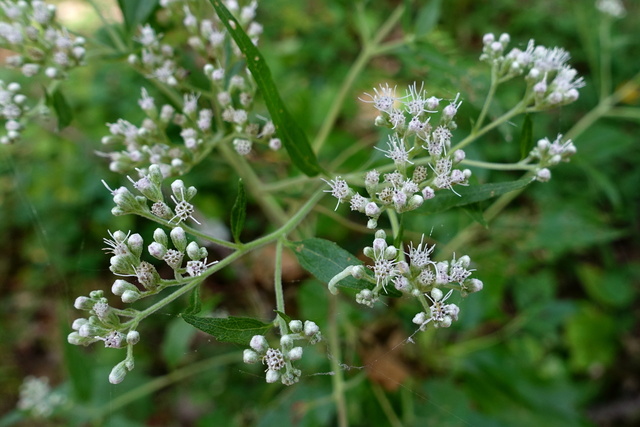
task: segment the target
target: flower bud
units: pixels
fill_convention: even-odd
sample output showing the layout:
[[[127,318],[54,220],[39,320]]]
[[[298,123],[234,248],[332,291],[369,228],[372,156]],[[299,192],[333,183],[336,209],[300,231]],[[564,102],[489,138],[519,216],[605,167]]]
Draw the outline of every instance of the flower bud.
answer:
[[[272,369],[268,369],[266,373],[266,382],[269,383],[273,383],[277,382],[280,377],[280,375],[278,371]]]
[[[288,356],[289,354],[289,359],[293,361],[301,359],[303,352],[303,348],[301,347],[296,347],[289,351]]]
[[[549,169],[547,168],[541,168],[536,174],[536,179],[541,182],[545,182],[549,181],[551,177],[551,173]]]
[[[193,260],[196,261],[201,259],[201,255],[199,246],[198,245],[195,241],[191,241],[186,248],[186,252],[188,257]]]
[[[89,310],[93,308],[93,305],[97,302],[92,299],[85,296],[79,296],[81,297],[77,297],[74,303],[74,307],[79,310]]]
[[[434,196],[435,198],[435,192],[432,188],[427,186],[422,191],[422,193],[424,200],[428,200],[433,198]]]
[[[250,342],[250,347],[257,352],[261,354],[266,352],[266,351],[268,347],[268,343],[265,337],[261,335],[257,335],[253,336]]]
[[[127,245],[132,252],[136,257],[140,257],[142,253],[143,245],[143,240],[140,234],[136,233],[135,233],[128,238]]]
[[[148,251],[150,255],[157,259],[162,260],[167,251],[167,248],[163,245],[157,242],[152,242],[148,247]]]
[[[436,302],[440,301],[443,297],[444,294],[443,293],[439,288],[433,288],[431,291],[431,296],[432,300]]]
[[[129,331],[126,337],[126,343],[130,345],[134,345],[138,343],[140,339],[140,335],[138,331],[132,330],[133,331]]]
[[[421,325],[425,323],[427,319],[426,320],[426,315],[424,312],[420,312],[416,314],[412,320],[413,323],[419,325]]]
[[[407,204],[406,210],[409,211],[414,210],[418,208],[423,204],[424,200],[425,199],[421,196],[416,194],[412,196],[409,200]]]
[[[298,333],[302,332],[303,328],[303,323],[299,320],[291,320],[293,321],[289,322],[289,326],[290,330],[294,333]]]
[[[287,335],[283,335],[280,340],[280,344],[283,349],[286,349],[291,348],[294,342],[294,341],[290,334],[289,336],[287,333]]]
[[[243,359],[244,363],[251,364],[257,363],[260,359],[260,356],[254,351],[249,349],[245,349],[243,352]]]
[[[124,361],[119,363],[114,367],[109,375],[109,382],[112,384],[117,384],[121,383],[124,379],[127,373],[127,370],[125,366],[125,362]]]
[[[121,295],[121,298],[124,303],[132,303],[138,300],[141,296],[140,292],[136,289],[135,291],[130,289],[126,289]]]
[[[75,319],[72,324],[72,329],[76,331],[78,331],[83,325],[88,323],[88,319],[84,318],[77,318],[79,319]]]
[[[310,337],[318,333],[319,332],[319,328],[315,322],[306,320],[304,324],[304,333],[305,335]]]
[[[186,248],[187,244],[187,240],[186,235],[184,231],[181,227],[176,227],[171,230],[170,235],[172,241],[175,248],[180,252],[184,252]]]
[[[351,275],[356,279],[362,279],[365,275],[365,270],[364,266],[360,265],[353,266],[351,270]]]

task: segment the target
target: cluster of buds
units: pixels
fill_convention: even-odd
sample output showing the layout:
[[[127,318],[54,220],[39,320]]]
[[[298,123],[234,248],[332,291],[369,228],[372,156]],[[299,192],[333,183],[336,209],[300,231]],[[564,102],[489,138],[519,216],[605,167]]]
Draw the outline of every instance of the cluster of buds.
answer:
[[[114,384],[120,383],[124,378],[127,372],[134,368],[134,361],[132,347],[139,342],[140,334],[128,324],[121,323],[120,315],[132,316],[133,311],[119,310],[111,307],[102,290],[94,290],[88,296],[79,296],[74,303],[76,309],[88,312],[88,318],[77,318],[72,325],[73,332],[68,335],[67,339],[70,344],[87,346],[101,340],[107,348],[128,348],[127,357],[113,368],[109,376],[109,381]]]
[[[169,18],[176,21],[176,27],[188,31],[188,46],[201,56],[200,63],[204,63],[202,71],[211,84],[205,98],[193,93],[185,93],[182,112],[176,114],[171,105],[164,105],[159,114],[151,98],[144,91],[140,104],[148,116],[139,128],[123,120],[109,126],[112,135],[104,138],[103,143],[124,143],[126,150],[105,153],[111,160],[111,170],[122,172],[151,163],[159,164],[174,175],[184,173],[222,138],[224,128],[238,136],[233,140],[233,147],[240,155],[248,155],[252,150],[254,143],[265,144],[275,151],[281,147],[281,140],[275,137],[275,127],[271,121],[250,115],[257,92],[257,87],[237,46],[229,36],[224,26],[215,15],[208,18],[193,13],[186,2],[161,1]],[[129,63],[141,73],[170,86],[186,90],[190,86],[182,83],[189,73],[179,65],[172,46],[161,43],[162,37],[150,26],[140,27],[139,42],[142,50],[129,56]],[[239,13],[239,23],[256,44],[263,27],[254,21],[257,5],[255,1],[241,8],[236,1],[227,1],[227,5],[232,12]],[[167,124],[177,124],[181,129],[180,140],[174,141],[166,131]]]
[[[558,47],[550,48],[540,45],[535,45],[534,41],[530,40],[525,51],[515,47],[506,53],[507,47],[510,41],[510,36],[505,33],[501,34],[497,40],[493,34],[489,33],[483,36],[483,52],[479,59],[488,63],[493,67],[498,84],[517,76],[524,75],[527,83],[527,90],[525,96],[525,105],[539,111],[568,104],[578,99],[579,95],[578,89],[585,85],[584,79],[577,76],[577,71],[566,63],[570,57],[569,53]]]
[[[543,182],[549,181],[551,174],[549,167],[555,166],[561,162],[568,162],[572,156],[576,153],[576,147],[570,139],[566,141],[562,141],[562,135],[558,134],[555,140],[552,142],[547,138],[540,139],[530,153],[527,159],[538,159],[539,162],[536,174],[536,180]]]
[[[5,144],[10,144],[20,139],[22,128],[21,120],[28,110],[28,108],[25,104],[27,100],[26,96],[20,93],[21,87],[19,83],[13,82],[6,85],[1,79],[0,82],[0,119],[5,121],[4,126],[7,134],[0,137],[0,143]]]
[[[366,214],[369,218],[367,226],[371,229],[377,228],[377,219],[387,209],[393,209],[399,213],[411,211],[421,206],[425,200],[432,199],[438,189],[452,189],[456,185],[467,185],[472,172],[468,169],[462,170],[453,168],[465,158],[465,153],[461,150],[451,151],[451,130],[457,128],[454,119],[460,104],[457,97],[438,112],[441,99],[434,97],[427,97],[423,88],[415,83],[408,87],[406,96],[400,98],[396,96],[395,89],[385,85],[380,85],[380,90],[374,89],[375,95],[367,95],[372,99],[364,102],[371,102],[379,112],[376,121],[377,125],[394,129],[395,133],[389,137],[386,150],[375,147],[394,162],[395,172],[384,174],[380,182],[380,173],[376,170],[369,171],[363,179],[368,198],[350,188],[346,181],[339,177],[331,181],[325,181],[331,186],[330,193],[338,199],[338,203],[349,203],[352,210]],[[439,115],[439,124],[434,128],[430,123],[434,115]],[[402,108],[396,108],[396,103],[402,103]],[[417,160],[422,164],[416,165]]]
[[[146,169],[151,165],[157,165],[164,176],[179,175],[184,173],[209,150],[216,140],[211,129],[213,114],[212,109],[198,108],[198,96],[192,93],[184,94],[182,109],[178,112],[169,104],[164,104],[158,109],[153,97],[143,87],[138,104],[146,115],[139,127],[121,118],[114,123],[107,124],[111,134],[102,138],[101,143],[110,151],[98,153],[110,159],[110,169],[115,172],[124,173],[136,168]],[[179,126],[180,140],[173,141],[170,136],[175,129],[168,129],[173,126]]]
[[[43,1],[5,0],[0,3],[0,47],[16,52],[16,54],[7,58],[5,63],[10,67],[19,69],[25,76],[30,77],[42,72],[51,79],[62,79],[66,77],[69,70],[82,64],[85,57],[85,40],[81,37],[71,38],[67,29],[63,27],[57,22],[55,17],[56,7]]]
[[[293,366],[293,362],[301,359],[303,354],[303,348],[300,346],[294,346],[295,341],[303,340],[313,345],[322,340],[322,335],[316,323],[309,321],[291,320],[288,325],[289,333],[281,336],[279,349],[270,347],[266,338],[261,335],[257,335],[253,336],[250,342],[250,349],[245,349],[243,355],[244,363],[253,364],[260,361],[267,366],[266,371],[266,383],[273,383],[279,380],[285,385],[292,385],[298,382],[301,375],[301,371]]]
[[[457,319],[458,307],[453,304],[441,305],[455,289],[463,296],[482,290],[483,284],[479,279],[471,278],[470,259],[467,255],[448,261],[436,262],[430,258],[435,246],[429,246],[422,240],[416,247],[411,242],[408,252],[404,253],[393,245],[387,245],[386,234],[383,230],[377,230],[372,246],[364,248],[364,254],[374,262],[368,267],[374,274],[370,274],[363,265],[351,265],[331,279],[328,285],[330,292],[334,294],[338,293],[337,284],[348,276],[371,283],[371,288],[362,289],[356,296],[356,302],[372,307],[378,300],[381,293],[386,292],[388,286],[392,286],[403,294],[418,298],[425,310],[416,317],[424,320],[420,325],[433,321],[437,327],[449,327],[452,321]],[[442,288],[451,289],[444,299]]]

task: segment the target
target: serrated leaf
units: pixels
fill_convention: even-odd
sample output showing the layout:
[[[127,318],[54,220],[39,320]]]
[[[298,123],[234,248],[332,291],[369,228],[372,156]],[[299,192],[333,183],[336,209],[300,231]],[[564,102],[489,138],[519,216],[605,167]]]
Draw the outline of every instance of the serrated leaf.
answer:
[[[530,178],[522,178],[521,180],[499,183],[494,183],[470,186],[456,186],[455,191],[460,195],[457,195],[451,191],[445,190],[438,191],[433,199],[426,201],[422,206],[418,212],[422,214],[431,214],[448,210],[455,207],[459,207],[486,200],[505,194],[509,192],[522,189],[534,181]]]
[[[525,115],[525,116],[520,137],[521,159],[526,158],[532,149],[534,145],[533,138],[533,127],[531,117],[529,114]]]
[[[441,0],[433,0],[421,8],[418,12],[415,25],[415,33],[417,37],[422,37],[428,34],[436,25],[440,17],[441,11]]]
[[[133,0],[118,0],[118,5],[122,13],[127,31],[131,33],[140,25],[146,23],[149,17],[156,7],[159,0],[131,1]]]
[[[246,215],[246,193],[244,187],[243,182],[240,178],[238,185],[238,194],[235,202],[231,210],[230,219],[231,231],[234,239],[238,244],[240,241],[240,234],[244,226]]]
[[[339,246],[335,243],[321,238],[310,238],[302,241],[286,243],[294,252],[301,266],[316,277],[320,281],[327,283],[336,275],[340,273],[349,266],[354,265],[362,265],[363,263],[353,255]],[[360,290],[373,287],[370,283],[363,280],[357,280],[350,276],[340,281],[338,286]],[[396,297],[401,296],[400,292],[391,287],[387,287],[386,295]]]
[[[247,346],[251,339],[255,335],[265,335],[274,325],[270,323],[264,323],[256,319],[239,317],[215,318],[202,317],[188,314],[182,314],[182,318],[188,323],[198,329],[216,338],[218,341],[234,343]]]
[[[194,315],[200,312],[201,310],[200,287],[198,284],[193,290],[190,295],[189,300],[189,305],[185,311],[184,314]]]
[[[277,133],[295,166],[308,176],[314,176],[321,172],[322,170],[308,140],[306,135],[287,110],[273,81],[270,70],[260,52],[254,45],[235,18],[219,0],[210,0],[218,16],[230,34],[245,57],[247,66],[256,82],[264,99]]]
[[[68,126],[72,120],[73,116],[71,108],[60,90],[56,88],[52,93],[46,93],[46,99],[47,105],[54,110],[57,118],[57,123],[58,131]]]

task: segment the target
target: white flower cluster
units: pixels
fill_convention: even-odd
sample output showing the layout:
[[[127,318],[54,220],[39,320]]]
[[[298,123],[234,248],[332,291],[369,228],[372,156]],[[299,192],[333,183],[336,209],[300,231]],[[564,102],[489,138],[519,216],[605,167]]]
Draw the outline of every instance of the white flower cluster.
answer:
[[[465,158],[464,150],[451,151],[451,130],[457,128],[454,120],[461,103],[457,97],[438,112],[441,100],[434,97],[427,97],[422,85],[418,88],[415,82],[407,90],[406,97],[396,97],[396,88],[391,88],[386,84],[380,86],[380,90],[374,88],[374,95],[367,94],[371,99],[364,102],[371,102],[380,113],[376,120],[376,124],[394,129],[395,133],[389,137],[386,150],[375,147],[394,162],[395,171],[383,175],[380,183],[380,173],[375,170],[370,171],[365,175],[364,183],[368,198],[350,188],[346,181],[340,177],[326,182],[332,187],[328,192],[338,199],[338,203],[350,203],[351,209],[365,214],[369,217],[368,228],[376,229],[379,216],[387,209],[393,209],[400,213],[417,209],[426,200],[433,198],[437,189],[452,189],[456,185],[467,185],[472,171],[453,168]],[[439,122],[435,127],[430,124],[435,114],[439,114]],[[423,165],[414,165],[417,159],[422,160]]]
[[[42,377],[38,378],[31,376],[27,376],[24,380],[20,387],[19,400],[16,407],[21,411],[27,412],[32,418],[46,418],[52,415],[58,409],[66,405],[68,401],[67,397],[59,391],[52,391],[47,377]]]
[[[555,140],[552,142],[547,138],[540,139],[530,153],[528,158],[533,159],[538,159],[539,163],[536,175],[536,180],[543,182],[549,181],[551,174],[549,167],[555,166],[561,162],[569,162],[571,157],[577,152],[576,148],[571,140],[562,141],[562,135],[558,134]]]
[[[83,64],[85,56],[84,38],[80,37],[72,38],[67,30],[57,22],[55,17],[56,7],[43,1],[4,0],[0,2],[0,47],[16,52],[16,55],[10,56],[6,59],[6,64],[11,67],[19,69],[25,76],[30,77],[42,72],[51,79],[62,79],[66,77],[69,70]]]
[[[548,48],[541,45],[535,45],[534,41],[530,40],[525,51],[515,47],[506,53],[506,49],[510,41],[510,36],[505,33],[501,34],[498,39],[490,32],[483,37],[483,52],[479,59],[492,65],[497,75],[499,83],[524,74],[527,85],[527,91],[525,95],[525,102],[527,106],[531,106],[538,110],[553,108],[571,103],[578,99],[579,95],[578,89],[583,87],[585,83],[583,77],[577,77],[577,71],[566,63],[571,56],[564,49],[556,47]]]
[[[295,341],[302,340],[306,341],[312,345],[322,341],[322,335],[316,323],[309,321],[292,320],[288,325],[290,333],[282,336],[280,340],[280,348],[270,348],[265,336],[259,335],[253,336],[249,344],[252,349],[245,349],[243,355],[244,363],[253,364],[260,361],[267,366],[265,375],[267,383],[273,383],[279,380],[285,385],[292,385],[298,382],[301,375],[301,371],[293,366],[293,362],[301,359],[303,354],[303,348],[299,346],[294,346]]]
[[[0,143],[5,144],[10,144],[20,139],[21,133],[23,128],[21,121],[28,109],[26,96],[20,93],[21,87],[19,83],[13,82],[5,85],[4,81],[0,80],[0,119],[4,120],[4,127],[7,134],[0,137]]]
[[[144,168],[151,164],[159,164],[165,176],[182,174],[199,161],[226,134],[233,133],[238,136],[233,141],[233,148],[241,155],[251,154],[254,143],[265,144],[275,151],[281,147],[281,141],[275,135],[275,126],[271,121],[251,115],[257,87],[237,46],[229,36],[224,26],[215,15],[209,19],[193,13],[187,1],[165,1],[161,3],[172,20],[177,21],[176,26],[188,33],[188,48],[201,56],[202,70],[211,87],[204,96],[192,92],[192,87],[185,80],[189,74],[180,64],[180,58],[171,46],[162,42],[163,35],[159,34],[149,25],[140,28],[138,39],[140,51],[129,56],[129,63],[143,74],[184,92],[182,110],[176,112],[172,105],[166,104],[158,109],[153,99],[144,88],[139,104],[147,116],[139,127],[123,119],[108,125],[111,135],[103,137],[102,142],[109,150],[101,154],[111,159],[110,168],[121,174],[135,168]],[[262,27],[254,21],[257,5],[255,1],[241,8],[236,1],[227,1],[227,7],[232,11],[240,14],[239,22],[256,43]],[[179,139],[173,137],[175,125],[179,127]]]
[[[415,322],[423,326],[432,321],[436,327],[449,327],[452,320],[457,320],[458,308],[455,304],[442,305],[455,289],[463,296],[482,290],[483,284],[479,279],[471,278],[470,259],[467,255],[448,261],[437,262],[430,259],[435,246],[430,247],[422,241],[416,247],[411,242],[408,253],[403,253],[395,246],[387,244],[385,231],[377,230],[372,246],[364,248],[364,254],[373,261],[373,265],[367,267],[374,273],[368,273],[362,265],[349,266],[329,282],[328,287],[333,294],[337,294],[337,286],[339,282],[349,276],[372,283],[372,288],[362,289],[356,296],[356,302],[372,307],[378,300],[381,293],[387,291],[387,286],[391,286],[404,294],[418,298],[425,309],[414,318]],[[451,289],[444,299],[442,288]],[[431,304],[427,305],[426,295]]]
[[[122,279],[115,280],[111,289],[112,293],[128,304],[158,293],[170,286],[182,285],[186,283],[185,275],[191,278],[200,276],[219,261],[207,262],[208,250],[194,241],[189,242],[183,228],[175,225],[168,235],[161,227],[155,230],[152,243],[146,247],[149,255],[166,263],[174,272],[174,279],[163,279],[154,265],[141,259],[145,243],[139,233],[109,232],[111,239],[105,239],[107,253],[111,254],[110,269],[115,275],[135,278],[138,284]],[[139,334],[135,329],[137,322],[121,322],[121,317],[135,317],[138,312],[132,309],[122,310],[111,307],[102,290],[96,290],[85,296],[78,297],[74,305],[76,309],[89,312],[88,318],[79,318],[72,323],[73,330],[68,337],[68,343],[86,346],[98,341],[103,341],[106,347],[119,348],[136,344],[139,340]],[[134,196],[125,186],[112,191],[116,205],[112,210],[113,215],[140,213],[152,214],[170,223],[179,223],[188,219],[198,222],[193,218],[194,208],[190,201],[198,191],[193,187],[186,188],[182,180],[175,180],[171,186],[171,199],[175,206],[173,210],[165,203],[161,187],[163,177],[159,166],[152,164],[147,174],[137,181],[130,179],[142,196]],[[115,384],[123,380],[127,372],[134,368],[133,352],[128,350],[126,359],[113,368],[109,381]],[[149,200],[155,202],[151,208],[146,205]]]

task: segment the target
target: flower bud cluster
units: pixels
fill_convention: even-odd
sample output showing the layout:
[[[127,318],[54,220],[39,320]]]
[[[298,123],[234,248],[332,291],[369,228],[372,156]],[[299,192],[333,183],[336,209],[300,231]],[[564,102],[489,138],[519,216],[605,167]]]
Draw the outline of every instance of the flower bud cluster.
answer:
[[[5,144],[10,144],[20,139],[23,126],[21,122],[28,110],[26,103],[27,100],[26,96],[20,93],[21,87],[19,83],[13,82],[5,85],[4,81],[0,80],[0,117],[4,122],[4,128],[7,134],[0,136],[0,143]]]
[[[294,346],[295,341],[306,341],[309,345],[314,345],[322,340],[322,335],[316,323],[309,321],[291,320],[288,325],[289,333],[281,336],[279,349],[270,347],[266,338],[261,335],[254,335],[249,343],[250,349],[245,349],[243,353],[243,359],[245,363],[252,364],[256,363],[260,361],[267,366],[265,375],[267,383],[273,383],[279,381],[285,385],[292,385],[298,382],[301,375],[301,371],[293,366],[293,362],[301,359],[303,354],[303,348],[300,346]]]
[[[436,262],[430,258],[435,246],[429,246],[422,240],[416,247],[410,242],[409,251],[404,253],[393,245],[388,245],[384,230],[377,230],[372,247],[364,247],[364,254],[373,261],[373,265],[366,266],[374,273],[370,275],[362,265],[350,266],[331,280],[328,285],[331,292],[335,294],[339,282],[349,276],[372,283],[373,287],[362,289],[356,296],[356,302],[372,307],[378,300],[381,293],[387,291],[386,287],[391,286],[404,294],[418,298],[426,311],[417,314],[421,327],[432,321],[436,327],[449,327],[452,320],[457,320],[458,308],[455,304],[442,304],[456,289],[463,296],[482,290],[483,284],[480,280],[470,277],[473,270],[468,269],[472,260],[466,255],[450,261]],[[450,289],[445,298],[441,288]]]
[[[67,29],[61,26],[56,20],[56,6],[39,0],[29,1],[20,0],[4,1],[0,4],[0,47],[16,52],[16,54],[6,59],[6,64],[10,67],[19,69],[25,76],[30,77],[42,72],[50,79],[65,79],[69,70],[83,64],[85,56],[84,38],[80,37],[71,38]]]
[[[608,15],[614,18],[621,18],[625,16],[626,12],[624,5],[621,0],[596,0],[596,6],[597,10],[606,15]]]
[[[547,138],[540,139],[530,153],[528,159],[538,159],[539,163],[536,173],[536,178],[538,181],[545,182],[550,180],[551,174],[549,168],[563,162],[569,162],[571,157],[576,153],[577,149],[571,140],[562,141],[562,135],[558,134],[555,140],[552,142]]]
[[[407,89],[407,95],[400,98],[395,95],[396,89],[385,85],[380,85],[380,90],[374,88],[374,95],[365,94],[372,99],[363,102],[373,103],[380,114],[376,119],[376,124],[394,129],[395,133],[389,137],[386,150],[375,147],[394,163],[395,168],[394,172],[385,174],[381,177],[379,172],[372,170],[365,175],[364,184],[368,198],[353,190],[341,177],[326,182],[331,186],[330,193],[338,199],[338,203],[349,203],[352,210],[366,214],[369,218],[367,227],[371,229],[377,228],[377,220],[385,210],[392,209],[399,213],[411,211],[420,207],[424,201],[433,198],[437,189],[453,189],[453,185],[467,185],[472,172],[468,169],[462,170],[453,168],[465,158],[465,153],[461,150],[451,151],[451,129],[457,128],[454,119],[461,104],[457,97],[439,111],[441,98],[427,97],[422,85],[419,89],[415,83]],[[439,114],[439,124],[434,128],[430,123],[434,114]],[[401,104],[401,108],[394,108],[397,103]],[[414,163],[420,159],[420,166]]]
[[[497,83],[501,83],[514,77],[524,75],[527,86],[525,97],[525,104],[539,110],[553,108],[573,102],[579,98],[578,90],[585,85],[584,79],[577,76],[577,71],[567,64],[570,56],[564,49],[556,47],[550,48],[540,45],[535,45],[534,41],[530,40],[525,51],[515,47],[506,52],[510,39],[509,35],[505,33],[499,36],[497,40],[493,34],[489,33],[483,37],[483,51],[479,60],[489,63],[494,69],[497,79]]]
[[[281,141],[275,137],[275,127],[271,121],[250,115],[258,89],[240,51],[215,14],[209,18],[194,13],[187,2],[167,2],[162,2],[169,18],[175,22],[175,27],[187,32],[189,49],[200,55],[204,75],[211,84],[205,98],[192,92],[184,81],[188,74],[179,64],[172,46],[161,43],[162,37],[150,25],[140,28],[139,42],[141,46],[140,52],[129,55],[129,63],[142,73],[167,85],[185,91],[182,110],[177,113],[171,105],[165,104],[158,111],[153,100],[144,89],[139,104],[147,115],[139,127],[122,119],[109,126],[111,135],[104,137],[102,141],[111,150],[103,155],[111,159],[111,169],[120,173],[152,163],[161,165],[165,176],[183,174],[195,164],[228,132],[238,136],[232,142],[234,150],[241,155],[248,155],[252,150],[254,143],[264,144],[275,150],[281,148]],[[240,13],[239,21],[255,43],[263,28],[254,21],[257,3],[253,1],[242,8],[236,2],[227,2],[231,10]],[[180,132],[166,131],[175,126],[179,126]],[[178,140],[172,136],[177,133],[181,136]]]

